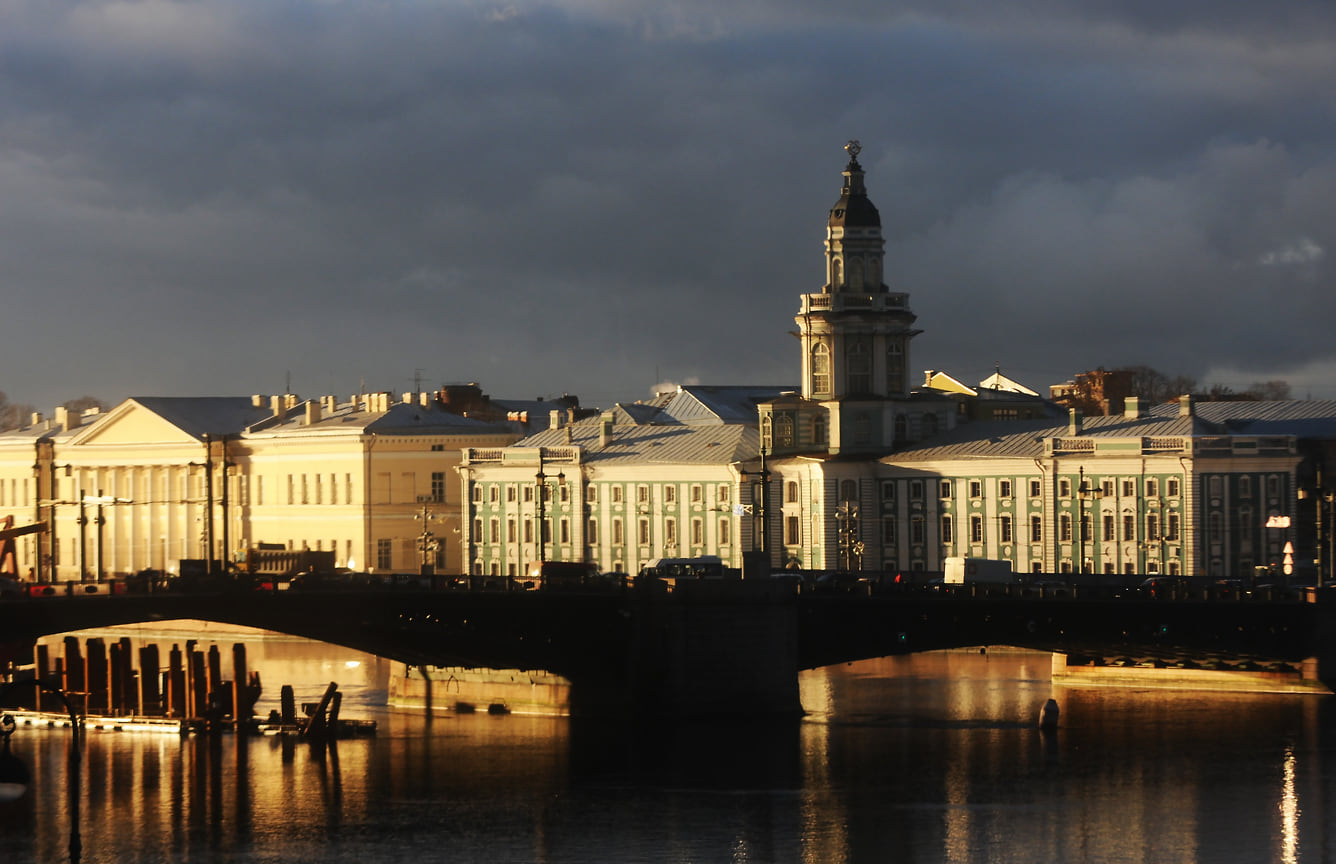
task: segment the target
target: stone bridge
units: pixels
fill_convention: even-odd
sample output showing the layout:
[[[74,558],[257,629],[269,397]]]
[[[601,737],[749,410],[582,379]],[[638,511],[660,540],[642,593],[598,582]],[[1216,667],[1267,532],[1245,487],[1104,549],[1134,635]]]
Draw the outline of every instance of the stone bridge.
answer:
[[[1273,599],[1192,595],[1164,600],[1092,590],[1054,596],[1023,588],[945,592],[914,588],[816,595],[771,582],[694,582],[669,591],[660,583],[626,589],[504,592],[391,588],[261,592],[234,590],[5,599],[0,602],[0,639],[15,657],[30,658],[33,640],[44,635],[122,624],[179,619],[197,619],[266,629],[344,646],[413,665],[543,669],[570,679],[574,713],[734,714],[799,712],[797,677],[800,670],[873,657],[976,645],[1011,646],[1102,656],[1129,654],[1170,659],[1220,657],[1299,662],[1316,658],[1317,677],[1336,672],[1336,663],[1323,662],[1330,652],[1328,633],[1336,605],[1313,592]]]

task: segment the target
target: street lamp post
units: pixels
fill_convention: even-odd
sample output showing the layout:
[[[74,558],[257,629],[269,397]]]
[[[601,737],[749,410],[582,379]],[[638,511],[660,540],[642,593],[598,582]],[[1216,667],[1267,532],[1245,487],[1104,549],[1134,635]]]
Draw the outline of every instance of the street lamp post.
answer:
[[[537,536],[536,534],[538,561],[540,566],[546,562],[546,541],[547,537],[546,522],[546,496],[548,476],[545,472],[543,448],[538,447],[539,467],[535,476],[536,484]],[[564,472],[559,471],[556,479],[559,486],[564,484]]]
[[[1085,547],[1087,535],[1093,535],[1093,526],[1088,527],[1086,512],[1086,502],[1090,499],[1098,500],[1104,496],[1103,489],[1095,489],[1092,485],[1088,485],[1084,475],[1084,467],[1080,466],[1078,476],[1078,523],[1076,527],[1078,535],[1079,555],[1078,572],[1087,573]],[[1089,569],[1093,572],[1093,560]]]
[[[434,554],[439,547],[439,543],[430,527],[430,523],[435,517],[428,505],[437,501],[436,497],[432,495],[418,495],[417,502],[421,507],[420,513],[415,515],[415,520],[422,522],[422,529],[418,537],[418,548],[420,555],[420,574],[424,576],[434,576]],[[430,553],[433,557],[429,560]]]

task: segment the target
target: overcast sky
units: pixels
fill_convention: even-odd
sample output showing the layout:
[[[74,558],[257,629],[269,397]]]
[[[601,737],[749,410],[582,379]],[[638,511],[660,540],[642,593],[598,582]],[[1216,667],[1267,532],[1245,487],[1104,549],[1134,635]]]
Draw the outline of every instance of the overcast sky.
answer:
[[[1129,2],[882,0],[719,4],[713,0],[558,0],[552,3],[443,0],[3,0],[0,24],[0,391],[44,411],[86,393],[113,404],[130,395],[348,394],[474,380],[493,396],[519,398],[575,393],[587,407],[647,397],[657,381],[798,385],[797,295],[821,290],[825,218],[839,193],[845,141],[859,138],[870,196],[882,215],[888,283],[908,293],[919,324],[910,368],[943,370],[971,384],[1000,369],[1038,391],[1093,367],[1141,364],[1242,390],[1257,380],[1289,379],[1297,397],[1336,398],[1336,4],[1314,1]]]

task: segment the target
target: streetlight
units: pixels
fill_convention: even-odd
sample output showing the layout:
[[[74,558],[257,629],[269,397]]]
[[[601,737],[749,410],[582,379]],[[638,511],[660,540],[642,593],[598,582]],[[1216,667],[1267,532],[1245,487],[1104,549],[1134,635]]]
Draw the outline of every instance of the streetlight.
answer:
[[[1091,523],[1087,522],[1086,509],[1086,501],[1091,498],[1098,500],[1104,496],[1104,491],[1087,484],[1084,474],[1084,467],[1080,465],[1078,473],[1079,481],[1077,489],[1079,506],[1077,528],[1080,560],[1079,565],[1079,572],[1086,573],[1093,571],[1093,561],[1090,562],[1090,570],[1086,569],[1085,543],[1088,535],[1092,535]]]
[[[435,495],[417,495],[417,503],[422,506],[419,514],[415,514],[414,519],[422,522],[422,530],[418,537],[418,548],[420,555],[420,574],[424,576],[434,575],[434,554],[439,548],[440,543],[428,524],[436,518],[427,505],[438,501]],[[428,560],[429,553],[434,553],[430,564]]]
[[[538,521],[537,531],[538,559],[540,566],[546,562],[546,540],[547,536],[546,523],[546,506],[545,502],[547,487],[546,482],[548,477],[544,469],[544,458],[543,449],[538,447],[539,467],[536,476],[536,490],[537,500],[536,505]],[[559,487],[564,484],[564,473],[560,469],[556,479]]]

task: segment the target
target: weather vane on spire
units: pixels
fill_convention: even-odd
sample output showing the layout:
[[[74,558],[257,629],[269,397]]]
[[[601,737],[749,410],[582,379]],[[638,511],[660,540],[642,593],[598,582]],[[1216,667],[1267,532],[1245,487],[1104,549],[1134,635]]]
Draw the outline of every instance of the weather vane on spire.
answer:
[[[858,156],[861,151],[861,145],[857,139],[852,139],[843,147],[849,154],[852,160],[856,161]]]

